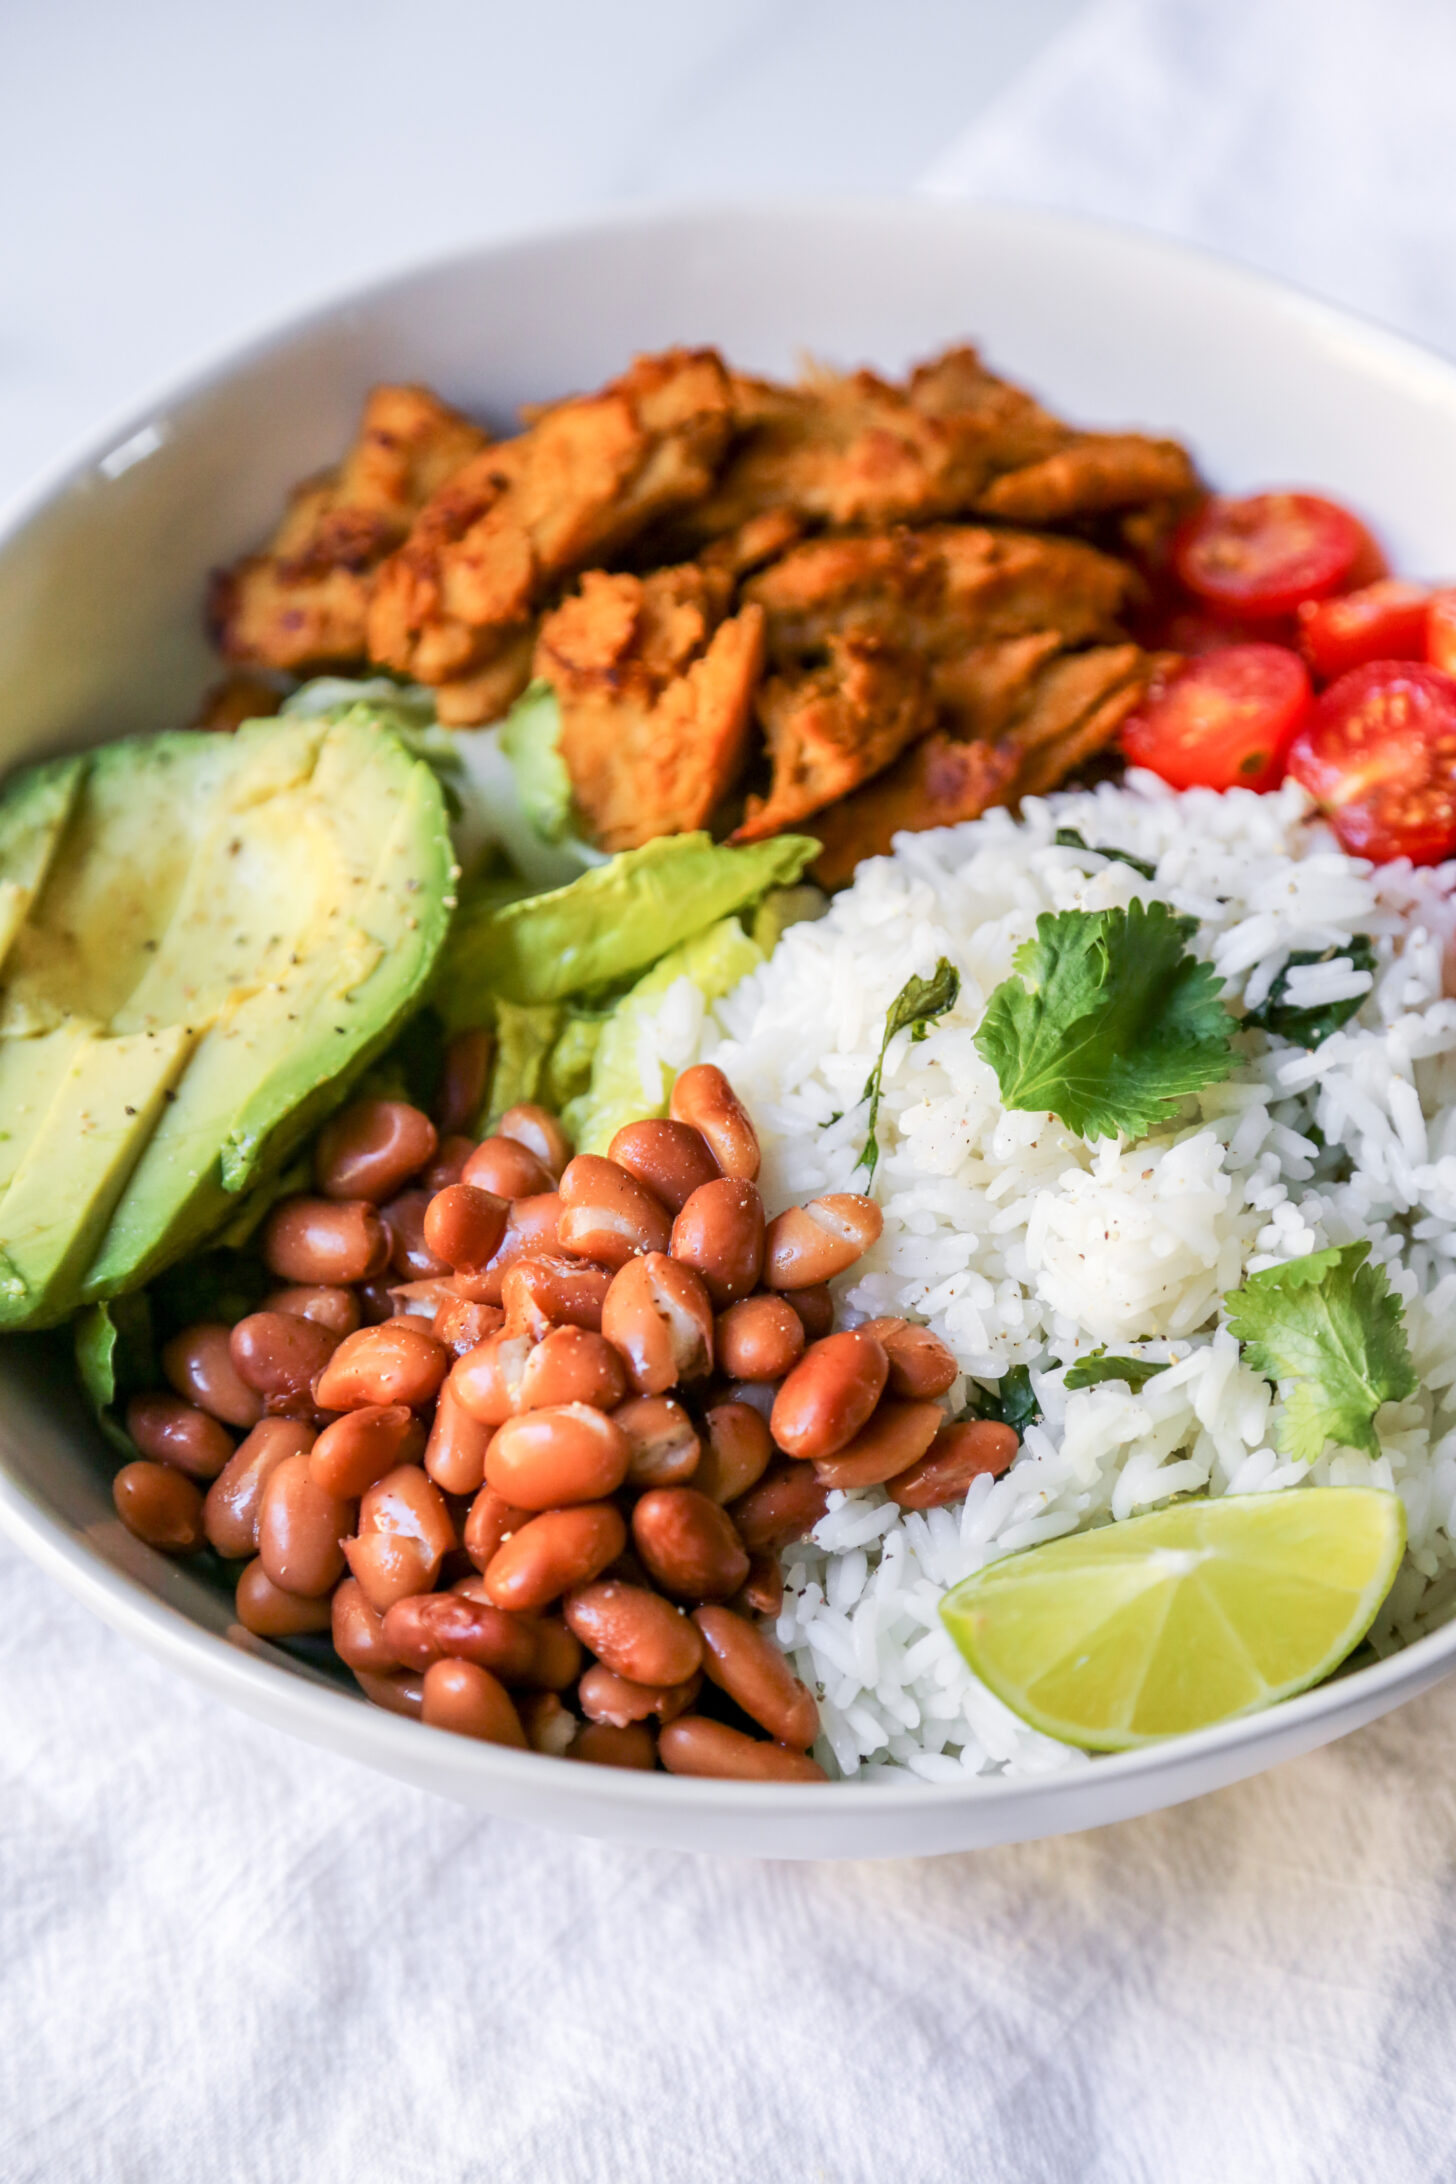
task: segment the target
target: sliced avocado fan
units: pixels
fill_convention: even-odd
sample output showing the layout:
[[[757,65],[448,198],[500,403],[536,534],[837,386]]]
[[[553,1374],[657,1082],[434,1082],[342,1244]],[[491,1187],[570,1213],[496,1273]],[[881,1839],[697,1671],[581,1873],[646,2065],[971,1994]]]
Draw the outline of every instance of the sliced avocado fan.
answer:
[[[448,929],[456,878],[444,799],[436,774],[361,705],[341,718],[260,720],[231,735],[176,733],[127,741],[14,776],[0,797],[0,1328],[53,1325],[86,1301],[128,1292],[215,1232],[237,1209],[240,1195],[265,1182],[398,1027],[431,973]]]

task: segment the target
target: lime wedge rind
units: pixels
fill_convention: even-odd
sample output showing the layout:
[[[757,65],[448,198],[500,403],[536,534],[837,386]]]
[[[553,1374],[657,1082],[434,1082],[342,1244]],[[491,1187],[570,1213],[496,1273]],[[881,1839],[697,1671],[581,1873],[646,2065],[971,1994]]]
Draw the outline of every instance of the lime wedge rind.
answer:
[[[992,1565],[959,1585],[941,1604],[941,1618],[979,1680],[1019,1718],[1049,1737],[1095,1751],[1132,1750],[1263,1711],[1329,1677],[1367,1635],[1398,1571],[1405,1547],[1405,1512],[1398,1496],[1375,1488],[1304,1488],[1188,1503],[1053,1541]]]

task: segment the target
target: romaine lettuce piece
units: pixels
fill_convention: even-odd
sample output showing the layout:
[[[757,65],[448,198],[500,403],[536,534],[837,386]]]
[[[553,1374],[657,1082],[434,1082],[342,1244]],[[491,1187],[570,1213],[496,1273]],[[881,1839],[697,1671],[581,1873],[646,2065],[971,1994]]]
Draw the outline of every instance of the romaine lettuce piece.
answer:
[[[499,727],[499,745],[512,765],[520,805],[539,835],[547,842],[558,843],[569,830],[572,814],[571,779],[559,749],[560,711],[557,695],[549,683],[537,680],[518,699]]]

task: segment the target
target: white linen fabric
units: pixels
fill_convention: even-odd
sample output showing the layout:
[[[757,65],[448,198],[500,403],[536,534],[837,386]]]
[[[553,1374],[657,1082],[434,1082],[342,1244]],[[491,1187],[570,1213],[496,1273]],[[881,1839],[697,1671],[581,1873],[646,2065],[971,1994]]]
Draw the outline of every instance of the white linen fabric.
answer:
[[[640,1853],[494,1824],[305,1748],[225,1711],[119,1641],[3,1543],[0,1550],[0,2178],[7,2184],[935,2184],[1431,2184],[1456,2177],[1456,1689],[1448,1688],[1332,1749],[1196,1805],[1078,1838],[934,1861],[792,1867]],[[1447,231],[1453,200],[1456,19],[1440,0],[1097,0],[936,165],[933,183],[1102,212],[1216,244],[1456,349]],[[482,87],[481,128],[503,90]]]

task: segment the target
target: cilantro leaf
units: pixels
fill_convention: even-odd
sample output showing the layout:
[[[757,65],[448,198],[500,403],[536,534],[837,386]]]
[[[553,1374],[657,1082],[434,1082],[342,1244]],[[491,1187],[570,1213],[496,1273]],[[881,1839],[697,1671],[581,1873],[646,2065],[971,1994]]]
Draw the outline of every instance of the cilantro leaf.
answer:
[[[1156,880],[1156,866],[1123,850],[1088,844],[1080,832],[1069,827],[1057,828],[1054,838],[1055,845],[1074,848],[1088,854],[1100,855],[1127,864],[1148,880]]]
[[[1356,933],[1349,942],[1318,951],[1292,952],[1261,1007],[1244,1014],[1242,1028],[1260,1028],[1311,1050],[1356,1015],[1368,995],[1362,994],[1314,1007],[1293,1007],[1286,1002],[1289,969],[1348,958],[1354,971],[1373,972],[1377,961],[1370,937]]]
[[[1224,1299],[1229,1328],[1244,1346],[1246,1362],[1272,1379],[1291,1383],[1279,1436],[1280,1450],[1300,1461],[1314,1462],[1328,1441],[1379,1455],[1373,1421],[1383,1402],[1404,1400],[1418,1387],[1405,1335],[1403,1307],[1380,1267],[1367,1264],[1371,1245],[1363,1239],[1260,1271]]]
[[[1134,1393],[1140,1392],[1150,1379],[1168,1369],[1167,1362],[1094,1354],[1073,1364],[1066,1374],[1064,1385],[1070,1391],[1116,1381],[1125,1382]]]
[[[969,1387],[967,1411],[974,1417],[994,1420],[1010,1425],[1023,1439],[1028,1426],[1040,1423],[1043,1415],[1034,1391],[1029,1368],[1023,1364],[1009,1369],[997,1383],[994,1392],[974,1383]]]
[[[880,1156],[876,1132],[884,1064],[889,1044],[898,1031],[909,1028],[915,1041],[923,1038],[931,1022],[948,1012],[955,1005],[960,989],[960,974],[948,958],[940,957],[930,978],[914,976],[907,980],[888,1011],[879,1056],[860,1097],[869,1103],[866,1140],[856,1167],[864,1167],[871,1182]]]
[[[1164,904],[1134,901],[1125,909],[1040,915],[1035,938],[1021,945],[1013,959],[1016,973],[993,992],[975,1040],[978,1050],[995,1071],[1007,1108],[1053,1113],[1084,1138],[1120,1135],[1135,1140],[1171,1117],[1180,1098],[1228,1075],[1235,1064],[1229,1038],[1236,1026],[1219,997],[1222,983],[1209,965],[1186,951],[1196,923],[1174,915]]]

